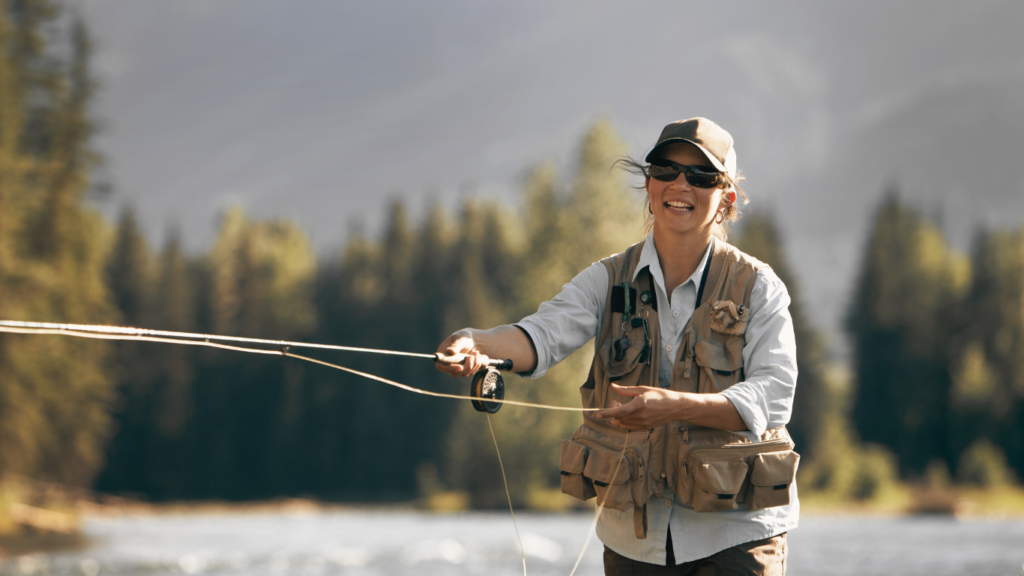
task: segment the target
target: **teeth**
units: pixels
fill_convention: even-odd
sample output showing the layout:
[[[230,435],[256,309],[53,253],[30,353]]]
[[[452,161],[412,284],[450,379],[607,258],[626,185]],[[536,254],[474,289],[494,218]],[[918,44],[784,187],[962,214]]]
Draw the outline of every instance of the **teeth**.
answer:
[[[691,209],[694,207],[691,205],[683,202],[675,201],[667,201],[666,204],[671,207],[685,209]]]

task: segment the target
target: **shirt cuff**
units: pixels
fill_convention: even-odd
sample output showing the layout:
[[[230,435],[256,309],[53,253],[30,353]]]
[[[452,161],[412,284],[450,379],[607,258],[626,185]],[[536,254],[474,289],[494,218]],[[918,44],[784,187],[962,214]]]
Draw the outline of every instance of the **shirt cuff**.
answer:
[[[549,368],[544,361],[547,357],[546,353],[542,354],[542,351],[538,349],[538,342],[543,342],[538,333],[536,328],[527,323],[517,323],[512,325],[521,330],[527,337],[534,352],[536,359],[536,364],[533,371],[527,372],[516,372],[517,375],[524,378],[538,378],[543,376]]]
[[[759,394],[745,385],[741,382],[719,393],[728,399],[734,406],[750,432],[759,438],[767,431],[768,420],[764,412],[759,405]]]

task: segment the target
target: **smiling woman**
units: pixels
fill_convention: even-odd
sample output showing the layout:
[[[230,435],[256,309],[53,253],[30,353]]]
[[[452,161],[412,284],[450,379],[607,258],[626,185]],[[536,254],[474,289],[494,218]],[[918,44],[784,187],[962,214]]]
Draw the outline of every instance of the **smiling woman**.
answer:
[[[787,289],[769,267],[726,243],[726,226],[737,217],[738,180],[733,139],[729,133],[706,118],[692,118],[667,125],[643,165],[628,158],[618,162],[643,177],[649,210],[647,239],[582,271],[536,313],[515,324],[484,330],[468,328],[455,332],[438,347],[439,353],[469,355],[465,363],[438,367],[453,376],[471,375],[483,366],[487,357],[511,358],[523,376],[537,377],[593,338],[596,350],[589,377],[580,390],[583,406],[601,411],[583,413],[584,423],[560,448],[561,491],[583,500],[597,496],[598,510],[597,534],[605,545],[605,573],[712,574],[775,574],[785,572],[786,532],[797,525],[799,507],[794,479],[799,457],[784,425],[789,421],[796,380],[796,355]]]
[[[713,234],[723,240],[727,240],[729,224],[738,219],[740,214],[737,204],[737,193],[745,204],[749,199],[738,184],[746,179],[736,171],[734,153],[731,170],[719,171],[696,146],[687,142],[674,142],[665,146],[662,152],[656,155],[654,149],[648,156],[650,164],[644,165],[630,157],[621,158],[615,163],[629,172],[644,179],[644,184],[636,188],[650,193],[650,180],[671,183],[677,181],[680,173],[684,174],[686,182],[694,188],[703,189],[720,189],[728,191],[726,194],[729,200],[721,206],[721,218],[717,214]],[[647,216],[645,222],[645,232],[650,232],[654,225],[655,219],[650,195],[644,200]],[[674,162],[672,158],[680,154],[691,164]]]

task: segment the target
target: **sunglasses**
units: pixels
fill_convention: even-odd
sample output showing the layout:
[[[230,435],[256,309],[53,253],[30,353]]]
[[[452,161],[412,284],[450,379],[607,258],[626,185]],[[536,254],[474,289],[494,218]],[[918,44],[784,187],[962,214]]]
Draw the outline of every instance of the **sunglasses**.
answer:
[[[658,181],[669,182],[675,181],[679,174],[683,173],[687,182],[691,185],[700,188],[716,188],[725,182],[724,175],[712,167],[704,166],[691,166],[683,165],[664,159],[651,161],[649,169],[650,176]]]

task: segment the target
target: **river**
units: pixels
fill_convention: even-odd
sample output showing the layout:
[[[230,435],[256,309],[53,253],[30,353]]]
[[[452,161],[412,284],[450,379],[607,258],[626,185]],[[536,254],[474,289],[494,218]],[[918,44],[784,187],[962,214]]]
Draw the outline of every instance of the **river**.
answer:
[[[82,550],[0,559],[0,575],[193,575],[411,575],[522,575],[521,559],[513,525],[507,513],[477,512],[450,514],[374,510],[370,511],[328,511],[300,514],[272,513],[183,513],[89,518],[84,525],[89,544]],[[860,517],[810,517],[789,535],[789,575],[965,575],[1020,576],[1024,571],[1024,520],[960,520],[943,517],[868,518]],[[522,512],[516,515],[530,575],[568,575],[589,531],[592,518],[590,513],[550,514]],[[594,537],[576,574],[601,574],[601,544]]]

